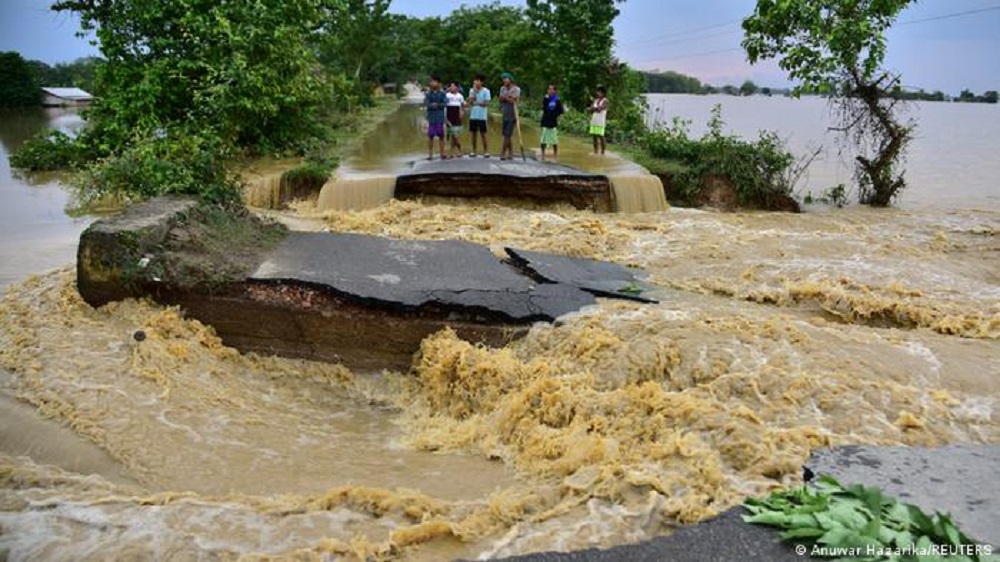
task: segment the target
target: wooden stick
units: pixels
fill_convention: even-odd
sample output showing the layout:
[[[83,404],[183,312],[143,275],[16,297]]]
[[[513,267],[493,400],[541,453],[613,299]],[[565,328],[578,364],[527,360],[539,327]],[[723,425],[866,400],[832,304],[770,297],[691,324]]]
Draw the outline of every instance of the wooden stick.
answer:
[[[519,117],[518,104],[514,103],[515,118],[516,126],[517,133],[520,147],[520,151],[522,156],[522,160],[526,163],[526,159]]]

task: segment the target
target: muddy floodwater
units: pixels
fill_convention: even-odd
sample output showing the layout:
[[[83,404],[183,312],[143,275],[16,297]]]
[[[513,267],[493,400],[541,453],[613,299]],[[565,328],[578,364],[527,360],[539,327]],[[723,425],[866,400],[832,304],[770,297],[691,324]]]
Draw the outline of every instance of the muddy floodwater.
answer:
[[[222,345],[212,329],[150,302],[125,301],[94,310],[76,293],[71,251],[55,264],[37,257],[56,238],[71,249],[82,223],[61,215],[63,200],[53,197],[46,208],[55,226],[32,231],[28,212],[10,212],[22,227],[0,230],[6,290],[0,309],[0,557],[12,560],[227,560],[363,558],[413,560],[484,559],[529,552],[615,545],[670,533],[676,526],[701,521],[751,496],[800,482],[802,464],[814,447],[848,444],[1000,443],[1000,209],[997,160],[975,132],[984,121],[1000,128],[1000,111],[945,104],[922,104],[926,123],[914,152],[930,150],[945,169],[969,149],[980,155],[953,176],[914,156],[912,182],[901,209],[807,207],[806,214],[722,213],[677,209],[656,213],[596,214],[567,207],[511,206],[485,201],[392,201],[364,211],[322,211],[308,201],[271,214],[303,229],[367,233],[407,239],[455,239],[608,260],[648,271],[659,305],[603,300],[552,325],[536,324],[526,337],[500,350],[471,346],[447,330],[428,338],[408,371],[354,372],[337,365],[240,354]],[[5,208],[59,187],[17,179],[2,167]],[[814,111],[787,99],[761,99],[779,128],[782,115]],[[823,114],[788,126],[823,137]]]

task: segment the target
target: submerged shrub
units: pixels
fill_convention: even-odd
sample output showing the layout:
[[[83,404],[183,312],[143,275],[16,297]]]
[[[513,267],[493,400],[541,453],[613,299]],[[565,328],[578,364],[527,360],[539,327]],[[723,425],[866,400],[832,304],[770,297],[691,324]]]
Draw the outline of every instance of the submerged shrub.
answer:
[[[744,203],[767,203],[773,197],[790,195],[794,185],[792,172],[796,159],[785,147],[783,142],[774,132],[762,131],[756,140],[747,140],[734,135],[724,135],[720,105],[715,105],[707,133],[699,139],[691,138],[688,131],[690,122],[675,118],[671,125],[644,135],[640,146],[654,158],[676,162],[681,165],[672,179],[688,198],[693,198],[702,187],[704,178],[711,176],[723,176],[729,179]]]
[[[329,178],[336,166],[335,164],[325,163],[321,162],[307,161],[301,165],[288,170],[282,174],[282,183],[295,186],[310,186],[317,189],[321,187]]]
[[[76,166],[83,161],[86,151],[82,143],[78,140],[60,131],[54,130],[48,130],[39,133],[30,138],[10,156],[11,167],[29,171],[46,171],[66,169]]]

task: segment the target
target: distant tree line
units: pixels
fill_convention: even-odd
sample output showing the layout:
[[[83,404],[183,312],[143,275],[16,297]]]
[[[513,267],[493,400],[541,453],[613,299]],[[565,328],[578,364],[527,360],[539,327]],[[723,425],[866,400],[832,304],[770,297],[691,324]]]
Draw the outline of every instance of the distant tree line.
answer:
[[[96,69],[101,59],[94,57],[79,58],[73,62],[50,65],[41,61],[24,59],[19,52],[2,52],[0,56],[0,107],[21,107],[41,105],[43,98],[41,87],[78,87],[93,94]]]
[[[985,92],[981,95],[977,95],[967,89],[962,90],[959,96],[953,97],[947,95],[941,91],[928,92],[923,90],[908,91],[901,89],[893,93],[893,97],[904,100],[929,101],[951,101],[967,103],[987,103],[994,104],[998,103],[998,91],[989,91]]]
[[[790,89],[784,88],[760,87],[751,80],[745,80],[741,86],[727,85],[717,87],[703,83],[697,78],[673,71],[642,71],[641,74],[645,82],[645,92],[650,93],[724,94],[738,96],[745,96],[758,94],[767,96],[776,95],[790,96]],[[979,96],[967,89],[963,90],[958,96],[950,96],[941,91],[928,92],[922,89],[910,90],[899,88],[892,92],[892,98],[910,101],[950,101],[976,103],[998,103],[998,91],[988,91]],[[823,95],[819,92],[804,89],[803,95]]]
[[[710,84],[703,83],[697,78],[673,71],[644,71],[640,73],[645,81],[646,93],[725,94],[739,96],[746,96],[758,94],[769,96],[774,95],[788,95],[789,89],[761,87],[748,79],[738,86],[734,85],[714,86]]]
[[[986,91],[982,96],[977,96],[967,89],[965,89],[959,94],[961,95],[955,100],[960,102],[983,103],[987,103],[994,104],[998,103],[998,91]]]

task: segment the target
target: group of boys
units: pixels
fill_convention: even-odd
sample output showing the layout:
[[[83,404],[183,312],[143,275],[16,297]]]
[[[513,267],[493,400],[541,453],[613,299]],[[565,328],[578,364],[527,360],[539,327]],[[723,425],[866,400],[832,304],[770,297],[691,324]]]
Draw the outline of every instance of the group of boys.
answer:
[[[440,159],[449,159],[462,154],[461,135],[465,107],[470,107],[469,126],[472,137],[472,151],[469,156],[474,157],[478,155],[478,139],[482,141],[484,158],[490,158],[487,137],[488,107],[492,99],[490,90],[485,85],[485,76],[480,74],[475,77],[473,85],[468,97],[464,96],[457,82],[450,82],[446,91],[441,90],[441,79],[432,75],[424,102],[427,112],[428,160],[433,160],[434,140],[438,138]],[[502,123],[502,143],[500,160],[511,160],[513,156],[512,138],[518,126],[518,113],[517,106],[521,96],[521,90],[515,83],[512,73],[505,72],[501,75],[502,83],[498,97],[501,109]],[[546,149],[551,146],[553,158],[558,158],[558,119],[565,109],[554,84],[550,84],[542,104],[541,131],[541,159],[546,159]],[[606,146],[605,131],[608,102],[604,88],[599,86],[596,91],[596,96],[587,111],[592,114],[589,132],[593,138],[594,154],[604,154]],[[445,154],[445,139],[450,143],[449,154]]]

